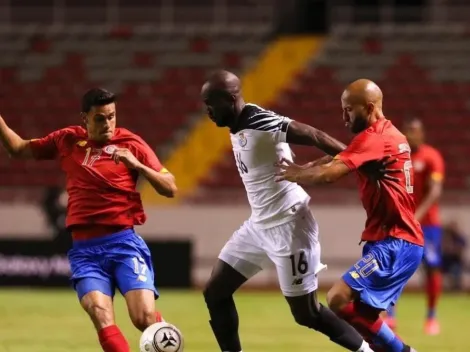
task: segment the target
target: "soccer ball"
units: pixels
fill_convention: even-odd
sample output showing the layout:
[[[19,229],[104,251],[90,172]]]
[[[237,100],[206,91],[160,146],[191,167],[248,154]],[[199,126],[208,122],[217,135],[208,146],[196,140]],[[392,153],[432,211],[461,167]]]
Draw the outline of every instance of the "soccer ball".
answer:
[[[158,322],[148,327],[142,334],[140,341],[140,352],[183,352],[184,343],[182,334],[175,326],[167,322]]]

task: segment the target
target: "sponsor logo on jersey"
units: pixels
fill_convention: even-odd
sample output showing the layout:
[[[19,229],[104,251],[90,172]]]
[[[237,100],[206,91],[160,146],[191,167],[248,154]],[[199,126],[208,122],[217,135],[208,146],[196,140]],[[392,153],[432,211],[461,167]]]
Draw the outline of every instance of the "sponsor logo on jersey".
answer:
[[[242,147],[246,146],[247,142],[247,139],[243,132],[238,135],[239,139],[239,145]]]
[[[353,271],[349,272],[349,273],[353,279],[359,279],[360,276],[359,275],[356,271]]]
[[[77,145],[80,147],[83,147],[87,145],[87,141],[86,140],[82,140],[78,142],[77,141]]]
[[[110,155],[112,155],[115,151],[118,148],[114,145],[109,145],[103,148],[104,152]]]

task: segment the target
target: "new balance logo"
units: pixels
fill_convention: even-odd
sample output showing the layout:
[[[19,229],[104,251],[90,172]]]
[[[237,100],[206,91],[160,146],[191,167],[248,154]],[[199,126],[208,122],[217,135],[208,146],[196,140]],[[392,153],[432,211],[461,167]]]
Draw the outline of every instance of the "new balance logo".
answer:
[[[293,280],[292,284],[293,286],[302,285],[303,283],[303,278],[297,278]]]

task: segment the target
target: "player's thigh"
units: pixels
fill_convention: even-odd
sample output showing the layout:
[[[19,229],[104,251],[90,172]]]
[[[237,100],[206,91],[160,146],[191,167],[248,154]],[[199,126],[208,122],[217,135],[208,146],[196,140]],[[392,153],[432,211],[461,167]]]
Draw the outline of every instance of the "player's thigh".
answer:
[[[128,310],[129,315],[132,322],[137,329],[144,331],[147,327],[156,322],[155,299],[155,293],[153,290],[145,289],[137,289],[129,291],[124,295]]]
[[[109,326],[115,325],[114,311],[113,306],[113,301],[112,297],[99,291],[91,291],[86,294],[81,298],[80,303],[83,309],[87,312],[91,319],[97,331]]]
[[[266,237],[266,245],[268,256],[275,265],[281,290],[286,297],[293,297],[305,295],[315,291],[318,287],[318,273],[327,267],[321,263],[321,247],[318,240],[317,227],[313,219],[308,212],[306,216],[301,216],[293,221],[279,226],[269,230]]]
[[[135,235],[121,243],[117,243],[109,250],[112,250],[111,258],[112,264],[112,274],[118,288],[124,297],[129,291],[138,290],[147,290],[152,292],[154,299],[158,296],[158,292],[155,286],[153,265],[151,255],[147,245],[140,236]]]
[[[106,253],[100,253],[99,247],[93,248],[73,248],[68,252],[68,256],[71,269],[71,280],[79,298],[80,302],[84,296],[90,292],[97,291],[105,295],[112,297],[114,296],[115,289],[113,277],[111,276],[103,262],[103,257]]]
[[[301,325],[308,325],[312,320],[312,318],[318,317],[320,309],[320,303],[319,303],[316,290],[307,294],[299,296],[291,297],[285,297],[289,305],[292,314],[297,323]]]
[[[442,228],[435,226],[423,226],[424,240],[424,252],[423,261],[427,269],[436,269],[441,266],[442,258]]]
[[[249,279],[264,268],[269,263],[269,259],[264,248],[260,244],[258,238],[260,235],[261,230],[255,228],[250,221],[246,221],[232,236],[222,249],[218,257],[222,261],[227,264],[247,279]]]

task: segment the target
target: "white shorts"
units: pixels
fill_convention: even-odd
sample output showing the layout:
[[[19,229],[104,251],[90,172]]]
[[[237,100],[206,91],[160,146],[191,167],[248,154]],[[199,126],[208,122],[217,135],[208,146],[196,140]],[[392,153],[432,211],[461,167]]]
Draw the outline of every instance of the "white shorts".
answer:
[[[272,261],[276,267],[279,283],[284,296],[290,297],[301,296],[312,292],[318,288],[317,273],[327,267],[320,262],[321,249],[318,237],[318,226],[307,205],[300,208],[295,218],[289,222],[271,228],[263,229],[258,228],[248,219],[232,236],[221,251],[218,258],[231,266],[248,279],[263,269]]]

